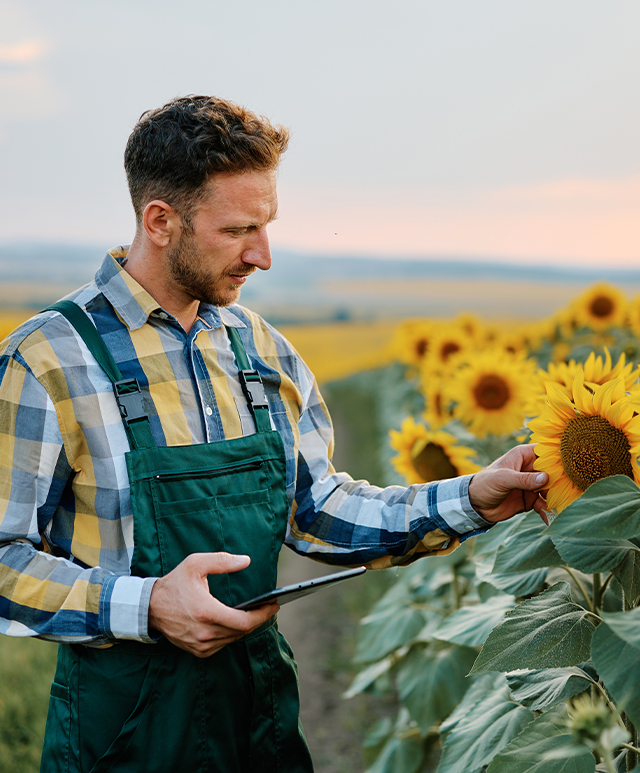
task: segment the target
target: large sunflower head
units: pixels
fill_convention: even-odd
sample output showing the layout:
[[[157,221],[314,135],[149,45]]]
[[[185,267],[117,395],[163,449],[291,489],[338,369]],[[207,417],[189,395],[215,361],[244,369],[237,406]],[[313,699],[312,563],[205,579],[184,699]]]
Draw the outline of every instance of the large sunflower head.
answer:
[[[627,315],[628,302],[624,294],[618,289],[607,283],[598,283],[588,289],[574,300],[570,307],[570,312],[578,327],[588,327],[596,331],[602,331],[612,327],[623,326]]]
[[[406,480],[409,485],[451,478],[476,472],[482,468],[468,459],[476,453],[470,448],[459,445],[453,436],[443,431],[431,431],[425,425],[417,423],[411,416],[403,421],[400,431],[390,430],[390,446],[399,453],[392,460],[393,466]]]
[[[528,407],[540,391],[540,384],[534,361],[523,356],[498,349],[478,353],[452,376],[450,392],[455,404],[453,415],[467,426],[477,437],[482,438],[488,434],[507,435],[523,426]]]
[[[529,422],[537,458],[533,468],[549,473],[549,482],[547,500],[549,508],[559,512],[580,496],[592,483],[609,476],[619,474],[626,475],[640,485],[640,468],[636,459],[640,453],[640,416],[635,414],[634,399],[626,394],[623,377],[585,389],[584,371],[579,369],[574,379],[570,396],[559,384],[547,383],[547,401],[542,415]]]

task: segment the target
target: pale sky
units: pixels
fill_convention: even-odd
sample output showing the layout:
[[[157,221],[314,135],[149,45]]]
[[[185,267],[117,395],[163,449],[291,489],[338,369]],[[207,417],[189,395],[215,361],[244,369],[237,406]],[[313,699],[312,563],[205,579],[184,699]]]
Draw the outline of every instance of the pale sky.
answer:
[[[0,0],[0,238],[114,244],[131,241],[133,222],[122,164],[123,145],[140,113],[185,93],[210,93],[236,101],[292,129],[292,143],[279,171],[280,219],[270,227],[273,246],[312,253],[500,259],[509,261],[640,267],[640,7],[638,0],[293,0],[183,0],[179,3],[165,0]]]

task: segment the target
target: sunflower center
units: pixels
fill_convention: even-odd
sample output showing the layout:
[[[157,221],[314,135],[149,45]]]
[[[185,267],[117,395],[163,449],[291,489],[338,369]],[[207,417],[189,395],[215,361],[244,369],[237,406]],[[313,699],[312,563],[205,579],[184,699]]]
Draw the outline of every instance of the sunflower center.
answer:
[[[593,482],[609,476],[619,474],[625,475],[633,479],[633,472],[630,456],[630,446],[627,438],[623,431],[611,425],[603,416],[578,416],[567,424],[562,434],[560,446],[560,455],[563,468],[567,476],[581,491],[585,491]]]
[[[473,389],[473,393],[476,405],[486,410],[499,410],[509,401],[511,394],[509,387],[503,378],[496,374],[487,374],[480,377]]]
[[[418,358],[423,359],[428,349],[428,343],[427,339],[423,338],[416,341],[415,346],[415,351]]]
[[[456,477],[458,473],[442,446],[431,442],[418,441],[414,445],[411,451],[411,459],[415,470],[425,482],[440,480]]]
[[[443,344],[441,348],[441,358],[443,362],[446,362],[450,356],[461,350],[461,346],[455,342],[451,341]]]
[[[614,305],[611,299],[606,296],[596,296],[593,300],[590,306],[591,312],[595,317],[604,318],[610,316],[614,309]]]

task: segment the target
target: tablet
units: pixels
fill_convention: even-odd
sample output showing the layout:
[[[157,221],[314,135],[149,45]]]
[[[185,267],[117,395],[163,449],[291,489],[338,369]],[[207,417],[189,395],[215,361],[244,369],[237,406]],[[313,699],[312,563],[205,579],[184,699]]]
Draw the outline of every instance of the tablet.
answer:
[[[358,567],[346,571],[324,576],[274,589],[274,590],[250,599],[235,606],[236,609],[245,610],[254,609],[275,602],[281,605],[313,593],[323,588],[331,586],[346,579],[360,575],[366,571],[366,567]]]

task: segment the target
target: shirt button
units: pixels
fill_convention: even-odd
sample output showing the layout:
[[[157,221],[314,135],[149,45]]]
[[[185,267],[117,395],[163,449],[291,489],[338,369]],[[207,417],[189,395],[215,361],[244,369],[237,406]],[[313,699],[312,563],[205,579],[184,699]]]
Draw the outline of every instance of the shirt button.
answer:
[[[207,406],[205,410],[205,413],[209,416],[211,416],[213,412],[211,407],[209,406]]]

